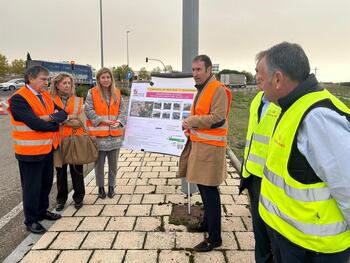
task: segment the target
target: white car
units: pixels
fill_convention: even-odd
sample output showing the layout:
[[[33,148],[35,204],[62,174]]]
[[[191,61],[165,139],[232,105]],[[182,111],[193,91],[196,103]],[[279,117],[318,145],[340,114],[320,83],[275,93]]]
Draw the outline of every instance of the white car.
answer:
[[[9,81],[4,83],[0,83],[0,90],[6,91],[9,90],[11,91],[12,90],[18,89],[25,85],[24,80],[24,79],[20,78],[22,79],[15,79],[9,80]]]

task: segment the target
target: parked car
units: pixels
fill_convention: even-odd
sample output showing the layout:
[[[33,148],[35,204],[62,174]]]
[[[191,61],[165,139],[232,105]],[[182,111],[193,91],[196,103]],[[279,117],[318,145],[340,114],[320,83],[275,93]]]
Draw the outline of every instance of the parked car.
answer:
[[[25,80],[21,78],[22,79],[14,79],[7,81],[9,82],[0,83],[0,90],[6,91],[9,90],[13,90],[18,89],[25,85]]]

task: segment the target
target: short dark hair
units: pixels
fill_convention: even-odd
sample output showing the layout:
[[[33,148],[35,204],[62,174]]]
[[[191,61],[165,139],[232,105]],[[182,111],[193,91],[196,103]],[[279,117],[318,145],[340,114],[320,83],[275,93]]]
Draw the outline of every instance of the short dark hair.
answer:
[[[275,71],[280,70],[291,79],[295,81],[301,82],[305,80],[309,76],[310,72],[310,68],[309,61],[304,51],[300,45],[293,43],[283,42],[274,46],[267,50],[265,56],[268,69],[270,75],[272,75]]]
[[[208,67],[212,67],[212,63],[210,57],[206,55],[202,54],[204,55],[199,55],[195,57],[192,61],[192,62],[199,61],[203,61],[205,66],[205,67],[207,71]]]
[[[48,69],[44,67],[39,65],[35,65],[35,66],[30,67],[26,70],[24,75],[25,83],[28,84],[29,84],[29,77],[35,78],[41,73],[46,74],[44,75],[49,75],[49,73]]]

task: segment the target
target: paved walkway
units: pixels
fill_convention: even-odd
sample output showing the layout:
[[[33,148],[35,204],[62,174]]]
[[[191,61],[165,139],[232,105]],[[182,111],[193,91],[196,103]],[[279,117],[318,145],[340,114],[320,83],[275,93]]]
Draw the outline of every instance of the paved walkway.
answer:
[[[118,166],[117,184],[116,189],[117,195],[112,199],[107,198],[103,200],[97,198],[97,191],[93,174],[91,174],[86,186],[86,194],[83,207],[79,210],[75,209],[73,204],[69,205],[63,212],[63,218],[54,223],[44,235],[34,244],[21,262],[72,262],[76,263],[81,262],[190,262],[254,262],[254,241],[250,213],[247,208],[248,200],[246,195],[238,196],[239,177],[228,160],[228,179],[220,187],[222,207],[222,230],[223,246],[209,253],[196,253],[192,251],[193,246],[203,240],[203,233],[189,233],[184,226],[169,225],[169,217],[173,204],[187,203],[181,191],[181,180],[175,177],[178,167],[178,158],[159,154],[146,153],[144,165],[141,169],[142,173],[137,182],[134,196],[130,203],[130,197],[143,153],[126,150],[121,150]],[[201,202],[200,196],[196,193],[192,199],[192,203]]]

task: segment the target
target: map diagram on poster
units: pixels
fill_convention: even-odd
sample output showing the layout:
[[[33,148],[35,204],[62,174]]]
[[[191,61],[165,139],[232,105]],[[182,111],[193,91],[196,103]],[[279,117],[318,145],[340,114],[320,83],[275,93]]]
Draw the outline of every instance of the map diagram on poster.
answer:
[[[191,82],[182,82],[173,83],[170,79],[166,83],[162,82],[156,83],[152,86],[148,83],[133,83],[130,96],[127,122],[123,147],[129,149],[168,154],[178,156],[181,154],[187,140],[182,129],[182,120],[190,115],[191,106],[196,93],[196,90]]]

